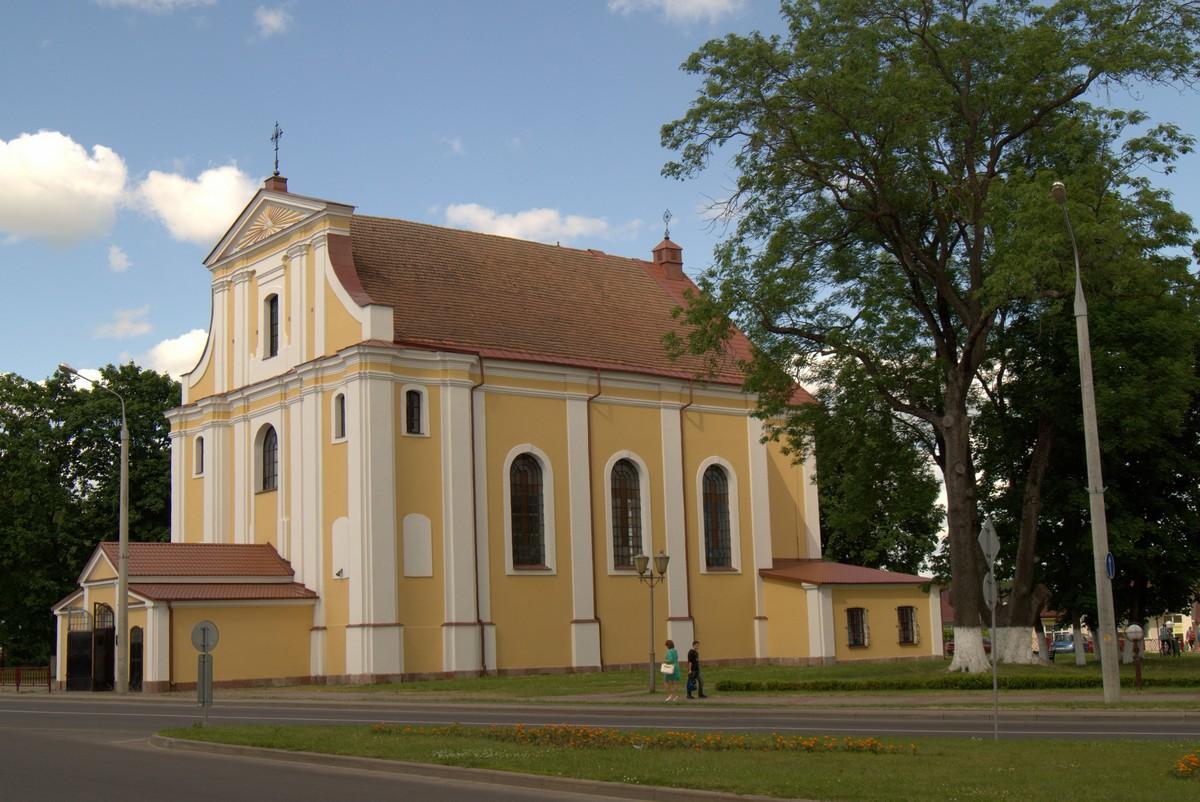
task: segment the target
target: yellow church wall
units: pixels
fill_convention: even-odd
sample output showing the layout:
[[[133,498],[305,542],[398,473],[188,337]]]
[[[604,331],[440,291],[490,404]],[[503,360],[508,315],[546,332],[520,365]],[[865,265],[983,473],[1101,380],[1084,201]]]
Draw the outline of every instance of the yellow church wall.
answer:
[[[897,607],[913,605],[921,642],[931,635],[926,631],[930,619],[929,594],[921,592],[918,586],[848,586],[834,586],[833,593],[833,622],[837,660],[886,659],[927,656],[928,647],[920,644],[902,645],[898,643],[899,635]],[[865,647],[848,647],[847,642],[847,608],[862,607],[867,611],[867,624],[869,628],[869,645]]]
[[[234,529],[233,524],[234,504],[227,504],[225,511],[224,520],[214,522],[214,530],[218,542],[232,542]],[[228,462],[222,472],[222,479],[226,485],[225,491],[227,499],[234,499],[236,490],[234,482],[235,472],[232,468],[232,463]],[[225,454],[234,454],[234,430],[230,427],[224,430],[223,435],[225,441],[223,445]],[[214,482],[218,478],[214,476]]]
[[[281,551],[278,541],[278,523],[280,516],[280,491],[276,490],[269,491],[257,491],[254,495],[254,535],[253,542],[259,544],[270,543],[277,551]],[[281,432],[279,440],[283,441],[283,436]]]
[[[223,385],[228,388],[233,386],[234,370],[234,361],[233,356],[238,345],[235,334],[236,330],[235,303],[235,293],[231,291],[224,292],[226,305],[224,321],[227,321],[228,331],[221,333],[227,343],[226,353],[227,357],[224,361],[223,370],[225,376]]]
[[[362,324],[345,308],[328,282],[324,282],[325,304],[325,339],[322,354],[331,354],[362,341]]]
[[[806,554],[804,543],[804,490],[802,466],[793,462],[793,456],[784,454],[780,443],[768,441],[767,446],[767,467],[769,496],[771,500],[770,513],[772,540],[772,556],[777,558],[794,559],[820,556]]]
[[[305,249],[303,257],[304,270],[303,275],[303,294],[307,302],[307,308],[303,310],[306,320],[305,330],[304,354],[311,357],[316,355],[314,348],[316,325],[315,299],[316,275],[314,254],[313,249],[310,247]]]
[[[441,388],[435,384],[426,384],[429,436],[408,435],[403,432],[404,386],[421,382],[398,381],[395,387],[395,451],[397,554],[397,580],[399,621],[404,624],[405,672],[434,673],[442,671],[442,625],[445,620],[443,542],[441,424]],[[410,514],[424,515],[430,520],[432,563],[432,577],[405,577],[403,533],[404,517]]]
[[[491,603],[491,619],[496,625],[497,664],[507,668],[565,666],[570,664],[571,579],[570,568],[570,511],[568,473],[566,404],[562,400],[501,393],[485,394],[486,437],[486,461]],[[543,452],[550,463],[548,473],[544,466],[543,480],[552,475],[554,482],[554,536],[556,572],[552,575],[534,570],[505,572],[510,546],[505,534],[505,458],[514,447],[528,443]],[[541,610],[541,615],[531,616],[530,610]]]
[[[177,683],[196,683],[197,653],[191,642],[191,630],[201,620],[212,620],[219,632],[218,646],[213,650],[214,681],[308,676],[309,672],[309,632],[312,620],[312,605],[281,605],[251,604],[232,606],[183,606],[176,604],[172,611],[171,659],[173,668],[173,681]]]
[[[332,397],[338,390],[331,389],[320,394],[321,424],[319,435],[322,451],[322,510],[323,518],[321,530],[325,588],[323,596],[326,632],[325,647],[325,663],[327,673],[334,675],[345,673],[346,657],[346,626],[349,621],[349,580],[334,577],[337,568],[334,564],[332,532],[335,520],[349,515],[348,496],[348,446],[346,441],[334,443],[329,436],[332,431]],[[347,404],[347,415],[351,410]]]
[[[185,381],[190,381],[189,390],[189,396],[192,402],[215,394],[215,365],[217,360],[215,354],[210,354],[203,371],[200,375],[191,377]],[[206,349],[216,350],[216,345],[212,341],[212,331],[208,335],[208,342],[206,342]]]
[[[183,484],[184,525],[183,542],[202,542],[204,529],[204,475],[194,475],[196,463],[196,435],[186,433],[183,438],[184,448],[183,470],[184,474]],[[210,435],[206,435],[205,463],[204,468],[206,474],[212,472],[211,457],[213,452],[208,442]]]
[[[690,603],[696,637],[705,642],[705,656],[718,659],[744,656],[754,652],[755,579],[751,512],[746,417],[737,415],[685,410],[683,414],[684,495]],[[739,550],[740,572],[706,571],[703,544],[703,520],[698,510],[697,483],[701,465],[711,457],[718,457],[729,463],[735,475],[728,479],[737,482],[737,520],[741,541],[732,545]],[[717,638],[705,637],[717,633]]]
[[[610,478],[604,473],[607,462],[617,451],[632,451],[646,464],[648,485],[643,489],[650,505],[650,533],[643,532],[643,549],[652,554],[667,547],[663,525],[661,414],[657,407],[644,407],[594,401],[591,405],[592,449],[591,453],[593,550],[595,580],[596,614],[600,621],[602,661],[606,664],[642,663],[646,659],[647,629],[647,590],[634,573],[609,576],[608,570],[611,535],[605,490]],[[661,642],[665,640],[667,611],[666,593],[656,588],[655,623],[656,651],[661,650]]]
[[[247,356],[258,354],[261,334],[259,330],[260,320],[260,304],[257,275],[251,272],[246,297],[247,330],[249,341],[245,346]],[[279,311],[283,312],[283,304]]]
[[[773,658],[802,658],[810,655],[807,594],[800,585],[764,577],[764,610],[769,622],[767,630],[768,634],[767,655]]]

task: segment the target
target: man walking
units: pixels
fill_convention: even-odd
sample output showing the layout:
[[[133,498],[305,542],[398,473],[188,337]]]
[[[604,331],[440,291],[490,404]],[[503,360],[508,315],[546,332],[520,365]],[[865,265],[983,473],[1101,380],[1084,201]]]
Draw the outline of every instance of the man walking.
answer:
[[[687,655],[688,665],[687,698],[694,699],[693,691],[697,691],[699,698],[708,698],[704,692],[704,686],[700,666],[700,658],[698,650],[699,645],[699,641],[693,641],[691,648]]]

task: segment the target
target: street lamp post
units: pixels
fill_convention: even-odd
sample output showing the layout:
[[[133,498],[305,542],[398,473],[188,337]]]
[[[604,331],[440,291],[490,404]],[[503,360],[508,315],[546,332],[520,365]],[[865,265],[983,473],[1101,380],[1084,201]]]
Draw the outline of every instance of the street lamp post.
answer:
[[[1073,250],[1075,269],[1074,315],[1076,320],[1081,386],[1093,551],[1093,565],[1097,597],[1099,636],[1096,642],[1100,652],[1102,668],[1104,697],[1106,703],[1120,702],[1120,685],[1112,585],[1109,575],[1107,526],[1096,417],[1086,299],[1082,288],[1078,250],[1066,203],[1066,188],[1062,182],[1053,182],[1052,193],[1062,212]]]
[[[127,424],[125,399],[107,384],[102,384],[83,375],[69,365],[62,363],[60,369],[110,393],[119,400],[121,409],[119,513],[118,574],[115,649],[116,653],[115,692],[125,695],[128,691],[128,653],[125,641],[128,630],[128,499],[129,434]]]
[[[1133,654],[1135,667],[1135,688],[1140,691],[1142,687],[1142,659],[1144,631],[1138,624],[1130,624],[1126,629],[1126,637],[1132,641]]]
[[[665,581],[665,576],[670,557],[660,550],[653,559],[654,571],[649,570],[650,558],[644,554],[640,554],[634,557],[634,562],[640,581],[647,584],[649,588],[649,693],[656,693],[656,683],[658,671],[655,655],[654,612],[654,586]]]

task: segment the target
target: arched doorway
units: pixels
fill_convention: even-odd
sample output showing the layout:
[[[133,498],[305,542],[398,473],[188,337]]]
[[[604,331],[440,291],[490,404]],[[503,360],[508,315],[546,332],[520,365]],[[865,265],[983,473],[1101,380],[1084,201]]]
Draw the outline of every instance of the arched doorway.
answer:
[[[92,640],[92,691],[113,690],[115,678],[115,617],[111,607],[103,603],[94,604]]]
[[[143,645],[144,637],[143,628],[134,626],[130,631],[129,646],[129,691],[138,691],[142,690],[143,670]]]

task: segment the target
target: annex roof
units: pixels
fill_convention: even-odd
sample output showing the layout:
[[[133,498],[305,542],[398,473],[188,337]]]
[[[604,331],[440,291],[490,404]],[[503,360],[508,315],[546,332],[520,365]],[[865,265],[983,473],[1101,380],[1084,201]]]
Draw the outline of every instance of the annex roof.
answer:
[[[298,583],[130,583],[130,590],[154,601],[200,601],[316,599],[318,594]]]
[[[902,584],[911,585],[922,584],[932,581],[930,578],[897,572],[893,572],[817,559],[805,559],[793,560],[775,559],[773,568],[759,570],[760,576],[794,582],[818,585],[833,584],[851,584],[855,585],[868,584]]]
[[[129,547],[129,577],[140,577],[293,577],[295,572],[270,544],[171,543],[152,542],[130,542]],[[115,568],[118,562],[118,543],[105,541],[99,544],[98,549]]]
[[[695,286],[686,276],[672,278],[662,267],[643,260],[399,220],[354,214],[350,223],[351,265],[342,264],[338,274],[358,303],[374,302],[394,309],[394,339],[401,344],[480,353],[484,356],[687,378],[706,373],[703,359],[689,355],[674,361],[668,357],[663,339],[668,332],[684,332],[671,312]],[[751,357],[750,341],[737,331],[709,381],[740,386],[744,378],[737,362]],[[349,266],[358,280],[346,281]],[[331,237],[331,255],[338,261]]]

